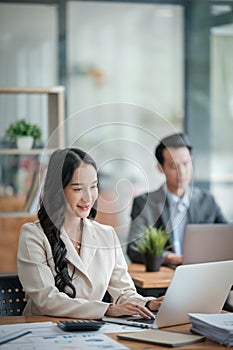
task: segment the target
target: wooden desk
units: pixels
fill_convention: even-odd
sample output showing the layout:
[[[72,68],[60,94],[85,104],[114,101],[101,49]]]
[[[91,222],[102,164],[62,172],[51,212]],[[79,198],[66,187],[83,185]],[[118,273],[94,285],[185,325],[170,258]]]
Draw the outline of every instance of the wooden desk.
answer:
[[[160,271],[156,272],[146,272],[145,268],[146,267],[142,264],[133,263],[128,265],[128,270],[130,274],[139,293],[144,296],[158,296],[164,294],[164,293],[169,285],[174,273],[174,271],[172,268],[161,266]]]
[[[25,323],[32,322],[46,322],[50,321],[55,322],[66,318],[56,318],[44,316],[0,316],[0,325],[9,324]],[[149,344],[123,340],[119,340],[117,337],[117,333],[110,334],[105,334],[108,336],[129,348],[133,350],[146,350],[155,349],[164,350],[165,347]],[[183,350],[210,350],[214,349],[215,350],[226,349],[226,347],[207,339],[203,342],[182,347]],[[188,334],[189,332],[190,324],[185,325],[163,328],[163,330],[167,330],[171,331],[184,333]]]

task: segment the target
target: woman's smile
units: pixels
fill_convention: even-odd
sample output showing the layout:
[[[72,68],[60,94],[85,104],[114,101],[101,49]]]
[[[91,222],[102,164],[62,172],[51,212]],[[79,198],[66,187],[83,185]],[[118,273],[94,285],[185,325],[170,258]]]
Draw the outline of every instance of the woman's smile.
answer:
[[[81,205],[77,205],[77,207],[84,211],[86,211],[90,209],[90,205],[86,205],[82,206]]]

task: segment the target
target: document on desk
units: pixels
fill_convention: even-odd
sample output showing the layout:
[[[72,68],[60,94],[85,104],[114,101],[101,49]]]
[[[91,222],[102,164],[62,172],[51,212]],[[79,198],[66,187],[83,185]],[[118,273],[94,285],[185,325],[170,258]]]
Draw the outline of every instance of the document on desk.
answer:
[[[199,334],[201,334],[212,340],[229,347],[233,346],[233,313],[208,314],[194,313],[190,313],[189,316],[191,324],[191,330]]]
[[[107,336],[100,331],[71,332],[66,332],[59,329],[55,323],[51,322],[40,322],[36,323],[28,323],[9,325],[0,325],[0,337],[23,329],[24,330],[30,331],[30,333],[2,345],[1,346],[1,350],[44,350],[48,348],[51,350],[64,350],[70,348],[74,349],[85,350],[89,348],[93,350],[97,349],[106,348],[113,350],[124,349],[128,349],[128,348]]]

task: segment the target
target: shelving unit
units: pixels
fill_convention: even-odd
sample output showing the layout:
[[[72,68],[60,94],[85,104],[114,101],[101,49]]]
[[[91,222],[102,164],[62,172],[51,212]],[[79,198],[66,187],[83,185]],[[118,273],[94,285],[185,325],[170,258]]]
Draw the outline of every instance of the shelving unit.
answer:
[[[53,87],[0,87],[0,94],[28,94],[47,95],[47,103],[48,113],[47,124],[49,143],[43,148],[34,148],[30,150],[21,150],[14,148],[4,148],[0,149],[0,156],[5,157],[26,156],[39,157],[43,153],[50,154],[57,148],[64,148],[66,144],[64,123],[65,119],[65,105],[64,86],[55,86]],[[16,261],[19,231],[23,223],[36,220],[37,216],[36,215],[25,211],[25,199],[15,194],[11,196],[5,195],[0,195],[0,254],[3,261],[0,265],[0,272],[13,272],[17,271]],[[54,135],[54,130],[58,130]],[[49,137],[53,134],[52,138]]]
[[[47,152],[50,153],[53,148],[64,148],[66,143],[65,136],[64,119],[65,121],[65,107],[64,86],[54,86],[52,87],[0,87],[0,94],[43,94],[47,95],[48,101],[48,137],[49,137],[53,134],[53,136],[52,141],[49,142]],[[40,154],[42,150],[40,149],[34,149],[27,151],[16,149],[0,149],[0,154],[36,154]],[[57,134],[52,133],[57,129]]]
[[[0,156],[7,161],[8,167],[10,166],[11,159],[22,159],[22,157],[34,157],[38,158],[45,154],[46,156],[51,154],[56,148],[64,148],[66,144],[65,133],[65,128],[64,124],[65,120],[65,90],[63,86],[54,86],[50,87],[0,87],[0,94],[3,95],[16,94],[14,95],[23,94],[27,94],[46,95],[47,111],[47,123],[46,127],[48,131],[48,143],[42,148],[35,148],[28,150],[23,150],[15,148],[0,148]],[[26,192],[23,199],[22,197],[22,192],[15,192],[15,188],[12,196],[5,193],[6,183],[4,179],[6,179],[6,173],[4,174],[2,185],[2,193],[0,193],[0,199],[1,203],[0,208],[0,212],[23,212],[26,198],[28,197]],[[9,175],[12,180],[12,168],[9,168]],[[18,185],[22,186],[21,177],[18,181]],[[7,182],[11,182],[7,174]],[[33,181],[33,173],[31,179],[30,181]],[[33,183],[31,183],[30,189]]]

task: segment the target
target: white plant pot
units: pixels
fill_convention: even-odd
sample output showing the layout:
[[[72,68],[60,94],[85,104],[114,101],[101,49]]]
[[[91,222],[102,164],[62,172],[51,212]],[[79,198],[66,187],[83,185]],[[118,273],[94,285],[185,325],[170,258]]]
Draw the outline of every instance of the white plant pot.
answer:
[[[17,140],[17,147],[20,149],[27,149],[27,150],[32,148],[34,140],[35,139],[31,136],[21,136],[23,137],[18,137]]]

